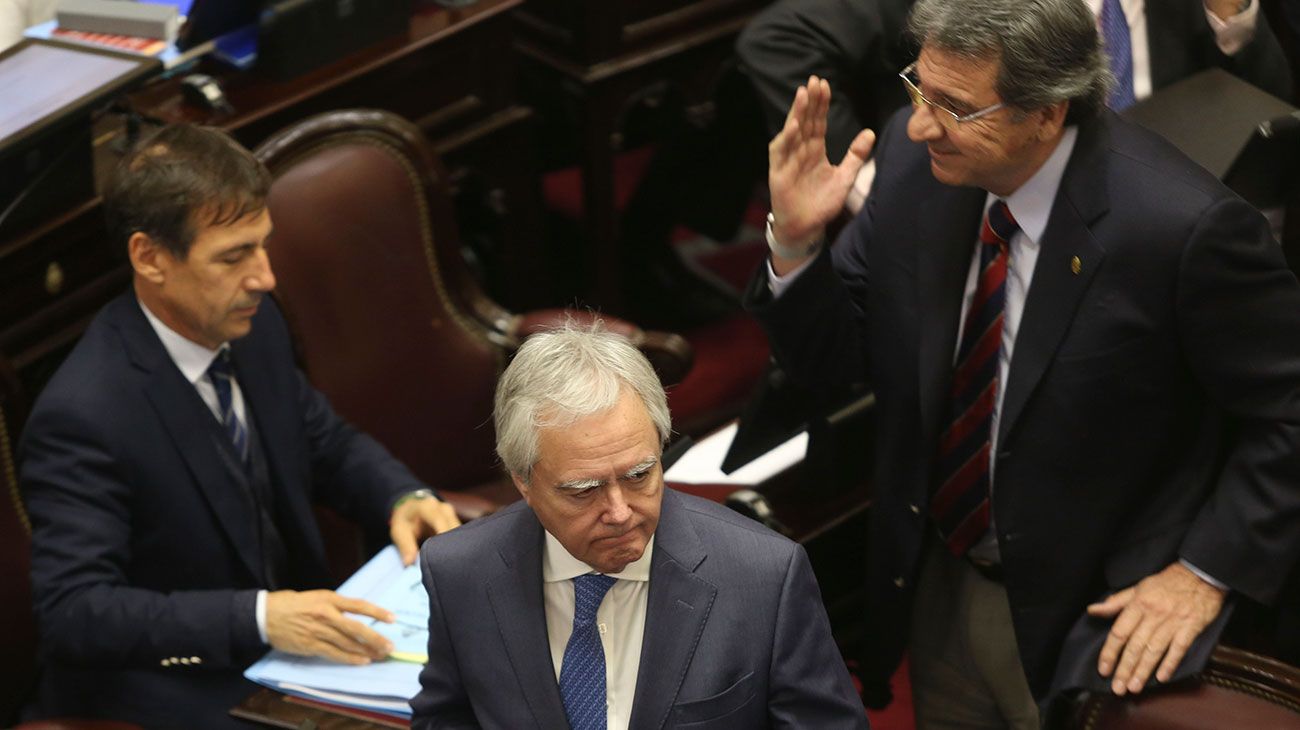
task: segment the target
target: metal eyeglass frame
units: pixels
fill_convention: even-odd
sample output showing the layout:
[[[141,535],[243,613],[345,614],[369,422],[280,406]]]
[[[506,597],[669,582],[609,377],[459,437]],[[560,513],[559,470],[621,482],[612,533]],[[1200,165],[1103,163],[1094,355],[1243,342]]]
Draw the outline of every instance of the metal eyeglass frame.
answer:
[[[946,107],[925,97],[910,77],[913,73],[918,62],[914,61],[898,73],[914,107],[918,107],[923,104],[927,106],[933,111],[943,113],[937,117],[944,126],[951,129],[958,125],[979,119],[1005,107],[1006,102],[999,102],[979,110],[963,115],[959,115]]]

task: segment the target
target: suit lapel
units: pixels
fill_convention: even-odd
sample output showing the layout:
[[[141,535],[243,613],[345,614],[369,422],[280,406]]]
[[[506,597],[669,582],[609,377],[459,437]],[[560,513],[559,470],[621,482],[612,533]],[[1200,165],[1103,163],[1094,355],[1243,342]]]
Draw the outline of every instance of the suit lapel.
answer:
[[[143,394],[163,424],[198,488],[251,575],[260,578],[263,569],[257,551],[258,542],[252,508],[240,486],[235,483],[212,439],[213,416],[191,383],[187,381],[173,362],[145,317],[133,294],[115,301],[114,319],[126,345],[133,365],[144,372]]]
[[[932,442],[937,438],[948,399],[965,283],[971,263],[986,194],[983,190],[935,185],[926,195],[926,204],[917,208],[916,237],[920,342],[918,367],[922,425],[925,442]],[[937,216],[934,211],[945,211]]]
[[[1089,225],[1107,210],[1106,159],[1108,140],[1105,122],[1081,124],[1076,146],[1066,170],[1044,234],[1016,340],[1004,395],[997,442],[1007,444],[1007,438],[1051,361],[1071,323],[1080,300],[1104,258],[1105,252],[1092,236]]]
[[[542,588],[542,533],[540,524],[532,512],[521,504],[517,509],[524,513],[518,521],[520,527],[511,533],[511,541],[497,548],[503,564],[502,570],[487,583],[489,600],[516,678],[539,728],[566,728],[568,724],[558,686],[549,647]]]
[[[660,520],[655,534],[643,645],[629,726],[634,730],[659,730],[667,720],[695,651],[717,591],[716,587],[692,573],[707,557],[703,547],[675,493],[665,488]]]

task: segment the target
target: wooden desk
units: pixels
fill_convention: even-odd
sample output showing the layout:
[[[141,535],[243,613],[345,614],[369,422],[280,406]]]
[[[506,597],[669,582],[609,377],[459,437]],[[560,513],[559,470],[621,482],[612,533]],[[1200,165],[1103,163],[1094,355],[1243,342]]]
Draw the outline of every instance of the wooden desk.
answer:
[[[565,121],[547,128],[547,137],[565,135],[556,141],[574,147],[582,174],[585,219],[582,223],[588,247],[586,268],[596,302],[616,312],[620,311],[623,270],[614,187],[614,158],[624,145],[623,129],[629,112],[642,100],[681,99],[683,114],[706,114],[723,66],[732,58],[735,37],[766,0],[531,0],[517,11],[523,97],[546,119]]]
[[[128,97],[132,107],[158,121],[186,121],[222,126],[250,148],[278,129],[319,111],[356,106],[390,109],[417,121],[430,138],[463,193],[457,204],[461,218],[477,221],[477,230],[463,231],[462,237],[482,237],[494,246],[500,266],[490,272],[488,287],[501,302],[519,310],[552,302],[544,277],[536,276],[540,221],[540,187],[532,155],[532,111],[515,103],[510,15],[524,0],[482,0],[461,10],[424,5],[412,16],[407,35],[382,41],[292,80],[280,82],[207,64],[200,69],[222,80],[236,113],[225,116],[184,103],[177,80],[163,80]],[[122,243],[107,241],[98,199],[93,199],[0,241],[0,352],[19,373],[26,396],[34,396],[97,310],[130,282]],[[114,147],[122,132],[120,124],[97,129],[96,157],[102,169],[115,163]]]

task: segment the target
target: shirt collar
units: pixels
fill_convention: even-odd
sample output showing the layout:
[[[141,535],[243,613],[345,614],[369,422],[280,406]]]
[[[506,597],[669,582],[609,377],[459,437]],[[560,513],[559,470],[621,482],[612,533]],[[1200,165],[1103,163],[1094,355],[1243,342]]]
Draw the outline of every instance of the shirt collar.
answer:
[[[209,367],[221,350],[228,346],[224,344],[217,349],[209,349],[184,337],[164,324],[142,301],[136,300],[172,360],[190,383],[195,384],[205,377]]]
[[[1063,131],[1062,136],[1053,152],[1032,177],[1005,199],[1013,217],[1021,230],[1030,240],[1039,243],[1045,231],[1053,204],[1077,138],[1078,126],[1068,126]],[[997,197],[989,193],[988,206],[992,203]]]
[[[569,580],[584,574],[595,572],[592,567],[572,556],[549,531],[544,530],[545,538],[543,549],[543,581],[549,583]],[[628,565],[620,573],[608,575],[617,579],[645,582],[649,580],[650,567],[654,541],[652,534],[641,557]]]

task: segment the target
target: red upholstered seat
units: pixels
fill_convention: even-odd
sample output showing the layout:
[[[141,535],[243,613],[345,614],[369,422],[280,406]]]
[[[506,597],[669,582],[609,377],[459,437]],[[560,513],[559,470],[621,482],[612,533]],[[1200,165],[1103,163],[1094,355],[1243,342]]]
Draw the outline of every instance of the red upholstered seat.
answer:
[[[1096,696],[1085,703],[1075,719],[1074,730],[1293,730],[1300,727],[1300,670],[1272,659],[1240,650],[1221,646],[1216,648],[1205,671],[1198,679],[1166,688],[1146,691],[1135,697]]]
[[[514,348],[531,332],[569,317],[583,319],[592,315],[568,310],[548,310],[520,315],[504,310],[480,290],[462,257],[450,196],[442,169],[414,125],[386,112],[354,110],[333,112],[308,119],[268,139],[256,152],[275,176],[269,203],[275,231],[269,252],[277,278],[277,297],[293,332],[304,371],[343,416],[378,439],[422,479],[443,490],[465,516],[480,515],[518,497],[494,459],[491,413],[494,385]],[[675,335],[643,331],[629,323],[605,317],[609,327],[628,336],[645,351],[666,383],[679,382],[691,365],[690,345]]]

